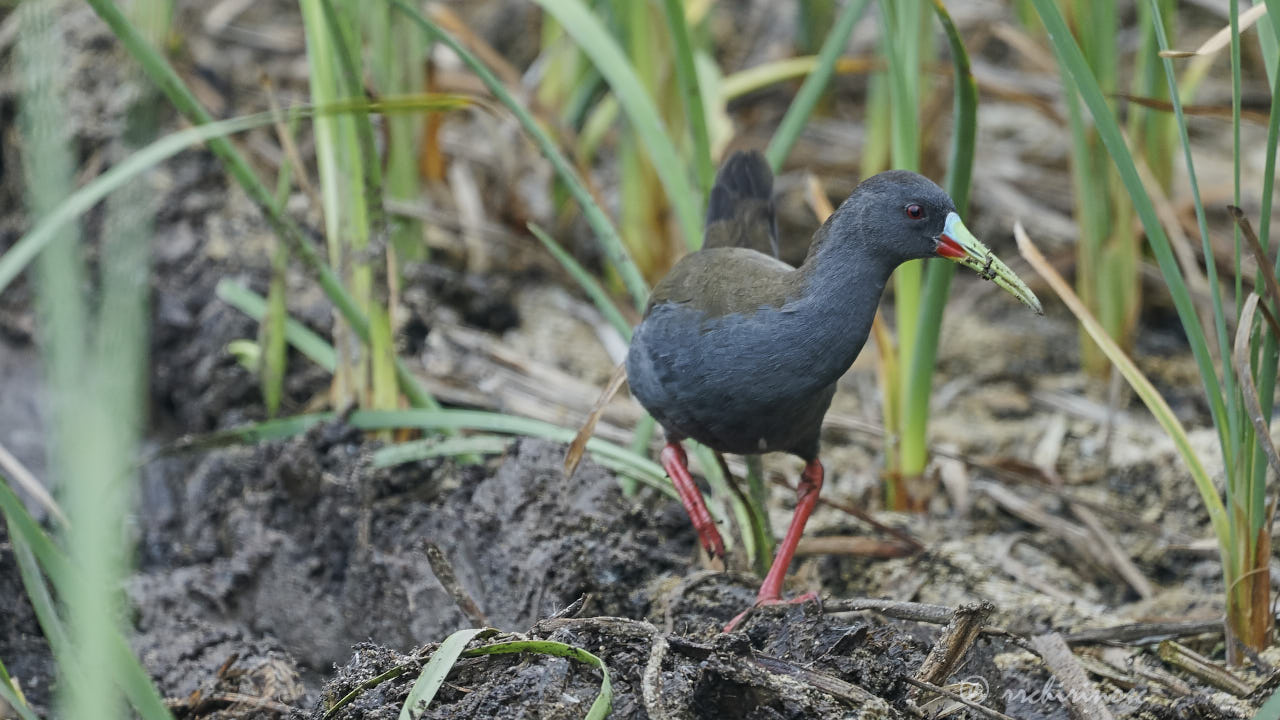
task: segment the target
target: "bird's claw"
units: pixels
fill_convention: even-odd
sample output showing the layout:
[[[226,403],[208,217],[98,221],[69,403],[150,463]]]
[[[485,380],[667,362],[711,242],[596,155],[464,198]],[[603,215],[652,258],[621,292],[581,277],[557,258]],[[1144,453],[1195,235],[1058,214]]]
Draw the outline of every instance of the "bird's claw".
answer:
[[[740,624],[758,608],[769,606],[799,604],[814,602],[821,608],[821,601],[816,592],[807,592],[790,600],[777,597],[771,598],[760,598],[750,607],[740,613],[729,622],[724,628],[724,633],[734,632]]]
[[[705,526],[697,528],[700,541],[703,548],[712,558],[723,559],[726,554],[725,546],[720,534],[714,524],[709,524]]]

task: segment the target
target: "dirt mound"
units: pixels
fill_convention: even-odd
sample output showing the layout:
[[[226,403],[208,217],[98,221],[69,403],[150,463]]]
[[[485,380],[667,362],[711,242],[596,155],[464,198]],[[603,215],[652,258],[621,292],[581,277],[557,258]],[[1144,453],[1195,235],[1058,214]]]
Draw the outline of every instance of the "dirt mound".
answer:
[[[374,637],[391,648],[409,649],[471,624],[436,580],[422,550],[426,541],[441,546],[462,584],[496,628],[523,629],[586,593],[600,612],[639,617],[650,609],[644,588],[657,577],[686,570],[692,556],[692,534],[680,520],[678,505],[657,517],[622,498],[613,477],[588,465],[570,483],[562,475],[563,447],[530,439],[515,441],[494,472],[437,461],[372,471],[366,460],[374,446],[348,427],[329,423],[295,440],[214,451],[195,462],[189,472],[177,472],[178,459],[154,464],[145,482],[140,568],[130,587],[138,614],[138,646],[167,691],[190,692],[193,682],[167,682],[171,656],[201,657],[200,667],[183,671],[190,677],[214,674],[235,648],[220,649],[225,641],[266,642],[262,652],[288,652],[312,688],[335,659],[349,657],[352,646]]]
[[[745,634],[719,634],[724,613],[750,591],[740,578],[723,575],[695,575],[696,587],[686,581],[667,593],[679,595],[674,607],[645,621],[614,617],[558,618],[541,621],[523,638],[553,640],[588,650],[599,656],[609,668],[614,695],[612,719],[627,720],[662,718],[689,720],[911,717],[911,686],[902,678],[914,676],[929,651],[937,631],[920,632],[910,625],[863,618],[844,620],[818,612],[815,604],[760,610],[747,622]],[[422,718],[436,720],[467,717],[507,720],[530,718],[581,718],[600,689],[599,672],[564,658],[526,654],[462,659]],[[435,648],[408,656],[365,645],[327,686],[311,718],[319,720],[343,698],[395,667],[406,670],[402,675],[361,690],[354,700],[339,709],[334,718],[395,718],[418,674],[418,666]],[[999,639],[972,649],[959,673],[986,693],[1004,691],[994,660]],[[691,630],[687,635],[661,628],[664,622]],[[513,638],[499,637],[474,642],[480,644]]]

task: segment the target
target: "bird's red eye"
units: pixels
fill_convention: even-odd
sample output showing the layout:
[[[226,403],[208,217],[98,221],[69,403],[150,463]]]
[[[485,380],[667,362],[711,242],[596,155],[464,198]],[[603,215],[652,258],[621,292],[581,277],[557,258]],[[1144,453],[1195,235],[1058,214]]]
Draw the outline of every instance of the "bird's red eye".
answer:
[[[922,219],[925,214],[923,208],[917,204],[911,204],[905,207],[905,211],[909,218],[914,219]]]

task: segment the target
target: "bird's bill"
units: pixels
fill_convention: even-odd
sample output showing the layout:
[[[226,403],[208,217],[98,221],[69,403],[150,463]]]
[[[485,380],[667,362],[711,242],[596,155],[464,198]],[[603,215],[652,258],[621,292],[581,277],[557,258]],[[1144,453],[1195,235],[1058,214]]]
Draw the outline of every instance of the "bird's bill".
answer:
[[[990,280],[1020,300],[1038,314],[1043,314],[1041,304],[1035,295],[1017,275],[1000,260],[966,228],[957,213],[951,211],[946,218],[943,232],[938,238],[937,254],[977,271],[985,280]]]

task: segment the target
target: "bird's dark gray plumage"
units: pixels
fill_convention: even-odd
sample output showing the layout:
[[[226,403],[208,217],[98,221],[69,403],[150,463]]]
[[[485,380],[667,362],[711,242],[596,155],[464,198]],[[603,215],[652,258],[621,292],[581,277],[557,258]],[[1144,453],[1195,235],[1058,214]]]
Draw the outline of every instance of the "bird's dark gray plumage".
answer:
[[[797,487],[797,504],[793,519],[757,595],[757,604],[781,603],[781,585],[822,487],[825,470],[818,459],[820,427],[841,375],[851,366],[867,338],[883,290],[894,268],[910,259],[943,256],[975,269],[1039,311],[1034,294],[963,227],[950,198],[936,184],[910,171],[888,171],[863,181],[817,231],[803,264],[796,269],[778,260],[771,172],[759,153],[737,153],[723,165],[710,196],[704,249],[682,258],[654,289],[643,320],[634,333],[625,368],[633,394],[663,427],[668,439],[661,457],[706,551],[723,556],[724,543],[689,471],[681,441],[689,437],[723,453],[750,454],[779,451],[795,454],[807,462]],[[746,613],[731,620],[726,630],[736,627]]]
[[[715,229],[716,245],[685,256],[655,288],[643,321],[635,332],[626,362],[631,391],[674,440],[691,438],[723,452],[742,454],[785,451],[809,461],[817,457],[820,426],[840,376],[850,367],[866,340],[882,291],[894,267],[906,260],[934,255],[945,217],[955,207],[939,186],[912,172],[891,171],[864,181],[818,231],[803,266],[794,268],[755,249],[765,229],[773,236],[772,179],[759,154],[738,154],[728,161],[717,179],[708,216],[708,240]],[[914,203],[924,209],[925,219],[906,218],[902,209]]]

